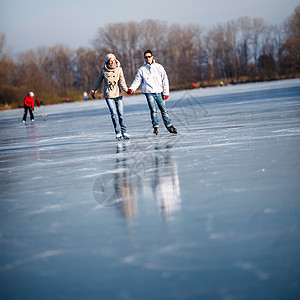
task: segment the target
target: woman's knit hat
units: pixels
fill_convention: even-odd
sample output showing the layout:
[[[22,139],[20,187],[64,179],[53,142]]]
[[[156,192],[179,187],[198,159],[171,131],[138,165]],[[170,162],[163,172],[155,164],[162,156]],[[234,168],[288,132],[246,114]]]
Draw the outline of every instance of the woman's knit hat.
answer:
[[[110,53],[108,54],[107,55],[105,59],[105,63],[106,63],[110,60],[108,59],[114,58],[116,61],[116,58],[114,54]]]

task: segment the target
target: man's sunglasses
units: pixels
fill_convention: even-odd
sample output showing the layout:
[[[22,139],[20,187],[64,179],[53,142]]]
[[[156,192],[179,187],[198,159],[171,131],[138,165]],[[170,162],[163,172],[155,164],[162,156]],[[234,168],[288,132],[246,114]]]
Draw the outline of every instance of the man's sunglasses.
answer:
[[[151,56],[146,56],[143,58],[147,59],[153,57]]]

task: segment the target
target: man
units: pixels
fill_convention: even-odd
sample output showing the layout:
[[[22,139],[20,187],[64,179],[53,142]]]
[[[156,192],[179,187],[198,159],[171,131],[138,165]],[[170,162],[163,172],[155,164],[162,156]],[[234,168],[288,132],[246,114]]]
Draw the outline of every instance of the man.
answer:
[[[152,123],[154,130],[154,134],[158,135],[159,128],[157,112],[157,105],[160,110],[162,115],[163,121],[167,129],[170,133],[177,134],[177,130],[172,124],[170,119],[165,105],[165,100],[169,99],[169,83],[167,75],[165,70],[163,66],[155,62],[151,50],[144,51],[145,62],[143,66],[138,69],[137,73],[133,82],[127,92],[129,94],[134,94],[135,90],[142,84],[141,91],[145,94],[148,104],[150,111]]]
[[[41,101],[37,96],[36,98],[36,106],[38,106],[42,105]]]
[[[34,94],[35,93],[31,92],[25,97],[24,102],[24,108],[23,123],[27,122],[26,121],[28,111],[29,111],[31,120],[33,123],[34,119],[34,116],[32,111],[34,110]]]

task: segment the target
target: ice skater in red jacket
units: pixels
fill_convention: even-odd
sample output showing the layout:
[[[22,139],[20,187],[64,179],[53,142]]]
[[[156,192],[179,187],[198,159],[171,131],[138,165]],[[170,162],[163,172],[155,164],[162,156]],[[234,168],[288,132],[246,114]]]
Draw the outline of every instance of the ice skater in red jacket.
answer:
[[[34,117],[33,113],[34,109],[34,94],[35,93],[31,92],[25,97],[24,102],[24,108],[23,123],[27,122],[26,121],[28,111],[29,109],[30,117],[32,122],[34,121]]]

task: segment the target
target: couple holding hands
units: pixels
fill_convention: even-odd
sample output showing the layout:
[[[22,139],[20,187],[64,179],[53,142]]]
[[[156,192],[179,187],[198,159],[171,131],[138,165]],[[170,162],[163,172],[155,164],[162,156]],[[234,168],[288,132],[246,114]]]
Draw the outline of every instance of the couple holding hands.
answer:
[[[129,139],[130,137],[126,130],[123,110],[122,89],[128,94],[134,94],[134,91],[142,84],[141,92],[145,94],[149,106],[152,123],[154,130],[154,134],[158,135],[159,128],[157,112],[157,105],[161,112],[164,124],[169,132],[174,134],[178,133],[176,129],[172,124],[165,106],[165,102],[169,97],[169,81],[165,70],[163,66],[155,62],[151,50],[146,50],[144,54],[145,61],[143,66],[139,68],[134,80],[129,89],[127,87],[122,68],[121,69],[120,63],[116,58],[114,54],[108,54],[105,59],[105,63],[101,70],[99,75],[91,91],[91,95],[95,100],[95,93],[104,79],[104,90],[103,94],[110,112],[116,135],[116,137],[119,141],[122,137],[125,139]]]

